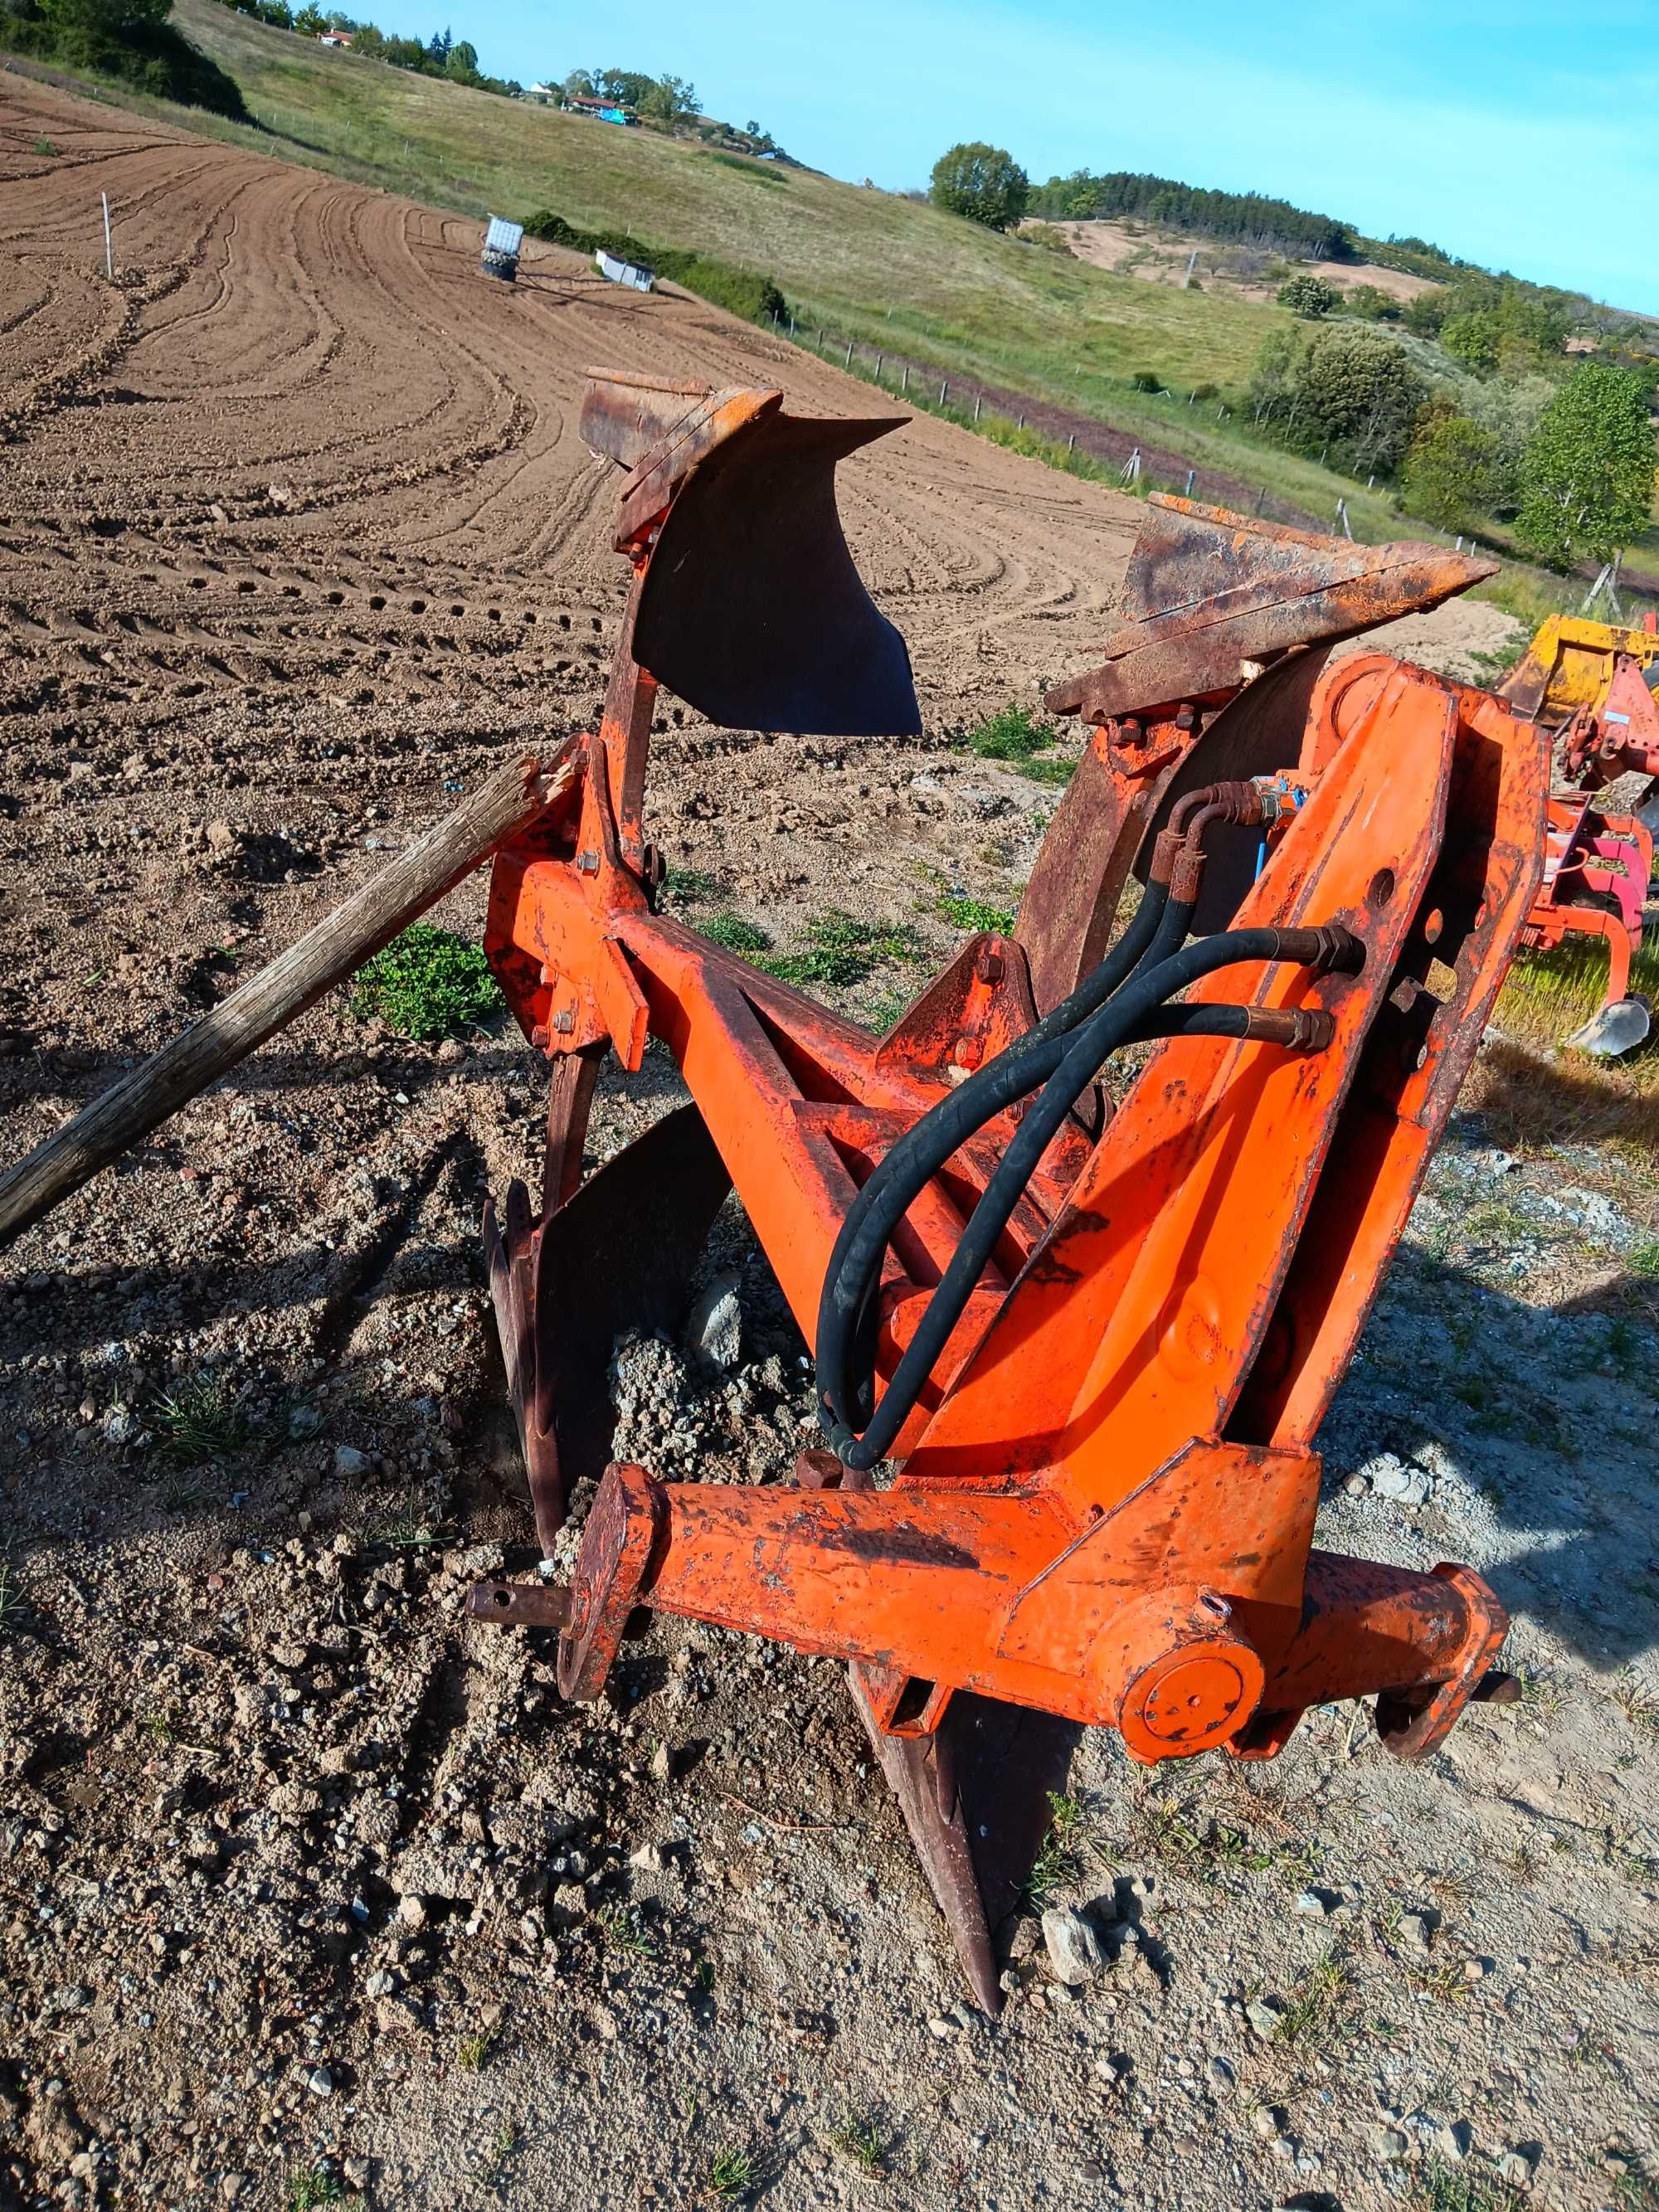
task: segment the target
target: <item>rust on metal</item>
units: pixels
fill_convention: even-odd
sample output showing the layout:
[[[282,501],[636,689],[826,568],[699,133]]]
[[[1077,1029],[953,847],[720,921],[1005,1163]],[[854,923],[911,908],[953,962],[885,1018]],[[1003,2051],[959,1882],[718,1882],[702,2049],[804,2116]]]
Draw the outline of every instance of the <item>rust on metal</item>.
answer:
[[[1085,1092],[1048,1132],[901,1419],[879,1488],[824,1409],[840,1453],[803,1451],[789,1488],[660,1480],[629,1464],[605,1470],[568,1593],[495,1584],[474,1597],[475,1618],[564,1607],[558,1677],[566,1695],[595,1696],[639,1607],[701,1620],[840,1659],[980,2002],[997,2004],[997,1942],[1081,1725],[1113,1726],[1136,1759],[1275,1755],[1311,1704],[1374,1695],[1391,1749],[1426,1750],[1492,1675],[1503,1612],[1470,1570],[1424,1575],[1316,1553],[1319,1424],[1382,1279],[1538,889],[1549,769],[1546,733],[1502,702],[1375,654],[1325,665],[1330,641],[1428,604],[1486,572],[1429,547],[1355,548],[1167,501],[1149,517],[1106,669],[1055,696],[1100,720],[1049,830],[1014,933],[973,939],[880,1039],[653,909],[661,864],[646,834],[646,759],[657,683],[739,727],[878,732],[915,726],[908,657],[853,569],[834,505],[836,463],[890,423],[799,422],[772,392],[674,388],[610,377],[584,407],[590,440],[628,471],[618,536],[635,581],[605,711],[577,799],[496,860],[485,945],[520,1025],[556,1062],[540,1211],[516,1185],[490,1237],[491,1276],[545,1551],[576,1473],[598,1473],[611,1432],[605,1376],[613,1332],[688,1304],[699,1244],[732,1186],[809,1345],[859,1193],[907,1160],[960,1088],[1027,1065],[1040,1020],[1099,960],[1137,848],[1156,850],[1158,889],[1256,937],[1257,958],[1197,980],[1185,1004],[1228,1007],[1223,1034],[1167,1036],[1121,1103]],[[870,1395],[881,1403],[1031,1112],[1036,1093],[1010,1082],[907,1193],[862,1295]],[[654,1036],[678,1064],[691,1101],[586,1176],[580,1139],[600,1055],[635,1069]]]

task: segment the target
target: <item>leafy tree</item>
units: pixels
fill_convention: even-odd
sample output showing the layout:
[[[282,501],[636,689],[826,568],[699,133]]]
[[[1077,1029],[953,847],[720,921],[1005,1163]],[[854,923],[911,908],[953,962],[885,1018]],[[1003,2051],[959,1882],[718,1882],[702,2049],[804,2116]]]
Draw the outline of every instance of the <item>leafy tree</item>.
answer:
[[[1627,370],[1591,362],[1574,371],[1545,411],[1523,456],[1516,533],[1522,544],[1547,561],[1562,565],[1583,554],[1603,562],[1626,548],[1646,528],[1655,488],[1656,444],[1642,380]]]
[[[1407,453],[1401,479],[1407,508],[1442,529],[1461,529],[1492,507],[1501,484],[1498,447],[1492,434],[1468,416],[1435,413],[1419,428]]]
[[[1340,295],[1331,284],[1310,272],[1303,272],[1293,276],[1280,287],[1277,295],[1279,302],[1305,319],[1318,319],[1328,314],[1338,305]]]
[[[1362,320],[1378,321],[1398,321],[1401,314],[1401,302],[1392,295],[1370,283],[1363,283],[1348,289],[1340,303],[1345,312]]]
[[[434,33],[425,49],[428,62],[441,72],[446,66],[453,42],[450,28],[447,27],[441,33]]]
[[[319,37],[329,28],[327,19],[319,9],[313,4],[307,4],[295,16],[293,27],[297,33],[307,37]]]
[[[1525,450],[1559,387],[1553,379],[1536,372],[1513,380],[1501,376],[1468,385],[1461,397],[1458,410],[1474,421],[1489,437],[1494,447],[1496,484],[1490,504],[1492,513],[1504,517],[1513,517],[1521,496],[1521,471]]]
[[[1401,319],[1406,328],[1419,337],[1432,337],[1438,334],[1446,318],[1450,297],[1446,290],[1437,288],[1417,295],[1406,305]]]
[[[656,88],[657,81],[645,73],[616,69],[604,69],[592,72],[592,95],[611,103],[638,110]]]
[[[354,48],[359,54],[372,58],[385,58],[387,40],[378,27],[372,24],[362,24],[358,26],[354,34]]]
[[[1030,194],[1026,173],[1007,152],[978,141],[954,145],[934,165],[930,181],[930,198],[939,207],[1000,232],[1018,222],[1024,215]]]
[[[120,39],[164,25],[171,12],[172,0],[43,0],[42,13],[52,23],[88,34]]]
[[[1393,470],[1402,460],[1428,392],[1426,382],[1401,347],[1379,330],[1361,325],[1338,323],[1322,328],[1310,336],[1297,373],[1297,395],[1310,429],[1328,442],[1344,447],[1356,468]]]
[[[1428,385],[1401,345],[1375,326],[1345,320],[1323,324],[1306,332],[1284,327],[1270,335],[1256,361],[1249,387],[1256,422],[1298,450],[1318,453],[1334,447],[1342,460],[1358,470],[1393,471],[1403,458],[1428,397]]]
[[[672,76],[666,76],[649,84],[635,104],[640,115],[671,125],[698,112],[699,104],[695,88],[688,81]]]
[[[595,96],[594,81],[591,73],[577,68],[568,73],[559,87],[568,100],[580,98],[591,98]]]
[[[445,75],[450,78],[470,83],[479,82],[477,50],[470,42],[464,40],[453,44],[445,63]]]

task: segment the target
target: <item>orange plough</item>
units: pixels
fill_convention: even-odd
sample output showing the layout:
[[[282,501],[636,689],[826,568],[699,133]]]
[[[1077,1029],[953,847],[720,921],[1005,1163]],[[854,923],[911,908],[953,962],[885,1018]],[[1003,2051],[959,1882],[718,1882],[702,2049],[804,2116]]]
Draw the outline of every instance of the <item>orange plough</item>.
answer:
[[[842,1661],[981,2004],[1000,2003],[998,1943],[1081,1726],[1114,1728],[1133,1759],[1274,1756],[1312,1705],[1369,1697],[1388,1748],[1413,1757],[1441,1741],[1470,1698],[1502,1692],[1503,1609],[1478,1574],[1454,1564],[1423,1574],[1316,1549],[1319,1429],[1383,1277],[1540,886],[1548,739],[1498,700],[1372,653],[1326,663],[1331,641],[1461,588],[1484,571],[1433,548],[1342,546],[1172,502],[1155,511],[1131,584],[1128,634],[1067,697],[1093,731],[1012,931],[975,936],[880,1039],[662,915],[644,803],[656,684],[741,726],[881,734],[917,726],[903,642],[864,592],[836,519],[835,464],[892,423],[798,422],[774,392],[704,391],[595,375],[583,417],[590,441],[626,469],[617,547],[633,562],[633,597],[604,715],[575,788],[495,860],[485,945],[519,1022],[553,1070],[541,1200],[515,1184],[485,1227],[492,1284],[544,1553],[552,1554],[574,1480],[600,1474],[570,1583],[491,1582],[471,1593],[476,1618],[558,1630],[561,1688],[594,1698],[641,1607],[718,1623]],[[605,1364],[617,1331],[683,1311],[702,1237],[733,1185],[815,1358],[823,1435],[784,1487],[702,1486],[609,1460]],[[585,1181],[581,1138],[602,1058],[636,1070],[654,1036],[678,1063],[690,1100]],[[1112,930],[1132,871],[1144,882],[1127,928]],[[1113,1055],[1134,1044],[1139,1073],[1116,1077]]]

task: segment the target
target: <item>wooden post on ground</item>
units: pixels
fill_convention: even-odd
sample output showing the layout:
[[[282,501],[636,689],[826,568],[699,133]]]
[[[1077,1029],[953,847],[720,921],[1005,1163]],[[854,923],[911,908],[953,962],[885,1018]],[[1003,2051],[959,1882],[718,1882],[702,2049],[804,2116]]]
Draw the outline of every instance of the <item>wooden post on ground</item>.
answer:
[[[47,1141],[0,1177],[0,1248],[223,1075],[344,979],[574,786],[586,753],[580,739],[572,739],[544,766],[534,757],[521,757],[501,768],[340,906],[202,1019],[106,1090]]]
[[[945,405],[948,394],[948,380],[942,379],[941,382],[939,404],[941,409]]]
[[[976,427],[980,422],[982,400],[982,394],[975,392],[973,421]]]
[[[112,282],[112,248],[109,204],[106,192],[100,192],[106,246],[106,278]]]

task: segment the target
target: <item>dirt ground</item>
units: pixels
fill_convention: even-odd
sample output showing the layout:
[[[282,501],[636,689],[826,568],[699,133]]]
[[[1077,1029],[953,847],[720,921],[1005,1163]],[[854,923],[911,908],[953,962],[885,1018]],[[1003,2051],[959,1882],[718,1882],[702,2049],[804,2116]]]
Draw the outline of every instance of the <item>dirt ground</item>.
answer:
[[[1159,226],[1109,219],[1060,222],[1055,225],[1076,257],[1109,270],[1179,286],[1187,283],[1188,259],[1196,246],[1199,257],[1193,274],[1205,285],[1218,285],[1247,299],[1266,301],[1274,298],[1279,280],[1267,282],[1258,272],[1278,258],[1267,252],[1171,233]],[[1342,292],[1368,284],[1403,302],[1434,288],[1433,281],[1372,264],[1316,260],[1297,263],[1297,270],[1318,276]]]
[[[467,1583],[533,1560],[476,1242],[480,1197],[533,1164],[544,1088],[538,1064],[510,1033],[414,1046],[329,1000],[0,1259],[0,2207],[584,2206],[1346,2208],[1624,2212],[1659,2203],[1659,1559],[1652,1157],[1576,1136],[1575,1077],[1487,1054],[1328,1425],[1322,1542],[1412,1564],[1470,1560],[1510,1607],[1522,1702],[1477,1711],[1421,1766],[1391,1763],[1360,1709],[1317,1712],[1276,1764],[1132,1769],[1104,1734],[1085,1741],[1045,1895],[1095,1913],[1109,1961],[1076,1991],[1052,1978],[1032,1919],[1013,1931],[1007,2008],[994,2025],[974,2014],[836,1669],[710,1629],[659,1623],[590,1708],[560,1703],[546,1643],[463,1621]],[[512,291],[478,278],[475,225],[176,134],[0,76],[0,542],[3,542],[0,1109],[10,1159],[338,901],[507,750],[592,719],[623,605],[608,531],[617,479],[574,436],[581,369],[592,362],[724,381],[776,377],[805,411],[860,413],[869,391],[690,300],[618,295],[550,249]],[[909,927],[918,947],[842,998],[874,1021],[958,943],[943,895],[1012,906],[1054,794],[951,741],[1097,652],[1139,509],[923,417],[845,466],[842,500],[858,562],[915,658],[927,735],[908,745],[760,738],[665,714],[651,807],[692,921],[729,907],[790,945],[830,906]],[[622,1445],[666,1472],[776,1480],[811,1431],[804,1352],[739,1215],[727,1209],[707,1267],[737,1281],[743,1340],[724,1372],[656,1340],[618,1350]],[[604,1158],[678,1093],[656,1056],[633,1084],[607,1077],[589,1148]],[[1502,645],[1505,619],[1469,605],[1415,625],[1408,648],[1439,663]],[[100,190],[113,207],[117,283],[101,278]],[[441,916],[476,934],[479,878]],[[195,1448],[164,1403],[195,1395]]]

